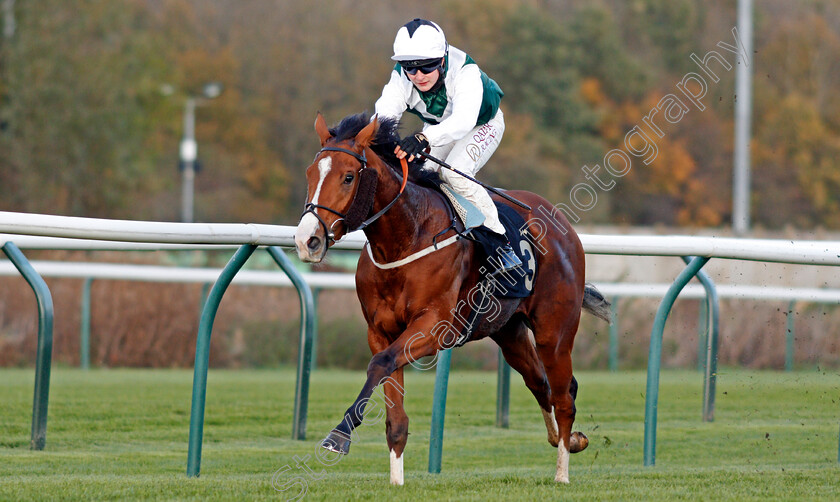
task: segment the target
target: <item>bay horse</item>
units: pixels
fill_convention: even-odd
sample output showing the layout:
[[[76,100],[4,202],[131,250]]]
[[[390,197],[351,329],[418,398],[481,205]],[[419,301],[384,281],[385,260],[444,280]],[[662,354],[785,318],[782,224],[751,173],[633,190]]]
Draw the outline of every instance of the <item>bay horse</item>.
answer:
[[[365,409],[376,387],[382,384],[387,405],[386,436],[390,452],[391,484],[403,485],[403,457],[408,435],[408,418],[403,406],[403,367],[454,345],[457,305],[463,305],[483,278],[479,246],[455,233],[449,208],[440,192],[417,182],[418,161],[401,172],[393,148],[398,140],[398,121],[360,114],[347,117],[330,129],[319,112],[314,125],[322,147],[306,171],[308,192],[306,207],[295,233],[296,250],[301,261],[317,263],[324,258],[330,246],[349,232],[363,227],[368,249],[362,251],[355,276],[357,293],[368,328],[367,337],[372,354],[363,388],[338,425],[320,445],[338,454],[348,454],[352,431],[363,422]],[[515,208],[529,223],[523,231],[540,252],[534,253],[538,271],[528,298],[495,298],[495,315],[483,318],[474,329],[470,341],[490,336],[500,347],[507,362],[519,372],[540,406],[546,425],[549,443],[558,449],[555,482],[569,483],[569,454],[583,450],[589,442],[584,434],[572,431],[577,383],[572,374],[571,353],[582,309],[610,322],[609,304],[597,290],[584,282],[584,252],[578,237],[564,217],[539,195],[524,191],[508,191],[510,195],[532,207],[532,211]],[[534,345],[527,334],[529,328],[533,331]],[[555,220],[546,222],[546,214]]]

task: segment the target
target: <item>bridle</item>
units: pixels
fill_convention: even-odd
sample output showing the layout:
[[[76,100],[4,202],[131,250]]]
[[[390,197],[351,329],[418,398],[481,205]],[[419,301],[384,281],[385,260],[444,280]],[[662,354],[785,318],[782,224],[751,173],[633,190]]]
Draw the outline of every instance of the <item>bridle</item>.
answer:
[[[371,224],[387,212],[397,201],[404,192],[408,176],[408,166],[404,158],[400,160],[403,173],[403,178],[400,190],[393,200],[377,213],[369,218],[362,220],[371,210],[378,180],[378,173],[372,169],[368,170],[365,150],[360,154],[348,149],[337,147],[324,147],[316,154],[316,158],[325,151],[332,151],[344,153],[351,155],[361,163],[361,167],[359,171],[359,184],[350,207],[345,214],[326,206],[310,202],[306,203],[301,218],[308,213],[313,214],[322,226],[329,243],[335,243],[335,234],[332,227],[339,222],[343,222],[347,227],[347,233],[357,230],[362,230]],[[322,209],[338,216],[337,220],[330,225],[317,213],[317,209]]]

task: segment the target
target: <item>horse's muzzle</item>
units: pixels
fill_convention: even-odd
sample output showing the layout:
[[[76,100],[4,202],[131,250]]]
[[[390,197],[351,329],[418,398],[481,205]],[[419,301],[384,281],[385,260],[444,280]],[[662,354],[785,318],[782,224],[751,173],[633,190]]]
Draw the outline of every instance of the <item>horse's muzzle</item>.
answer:
[[[303,246],[302,246],[296,242],[296,249],[299,257],[303,262],[314,263],[320,263],[323,259],[326,253],[326,247],[323,240],[319,237],[313,236],[307,240]]]
[[[316,218],[311,214],[305,214],[298,226],[295,235],[295,245],[298,256],[303,262],[316,263],[321,262],[326,252],[326,236],[319,235],[320,226]]]
[[[317,236],[313,236],[308,240],[307,244],[307,248],[313,253],[317,252],[323,244],[321,239]]]

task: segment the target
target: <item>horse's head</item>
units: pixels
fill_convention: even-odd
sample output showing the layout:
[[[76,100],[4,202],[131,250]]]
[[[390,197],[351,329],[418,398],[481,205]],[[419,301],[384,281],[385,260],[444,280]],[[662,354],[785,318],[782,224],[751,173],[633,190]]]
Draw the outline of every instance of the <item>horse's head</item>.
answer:
[[[350,231],[355,230],[370,210],[377,179],[376,171],[367,167],[366,150],[376,135],[378,122],[375,117],[351,139],[334,138],[320,112],[315,120],[315,129],[320,139],[322,149],[306,171],[308,194],[304,212],[298,225],[295,236],[296,247],[299,258],[306,262],[320,262],[324,257],[330,245]]]

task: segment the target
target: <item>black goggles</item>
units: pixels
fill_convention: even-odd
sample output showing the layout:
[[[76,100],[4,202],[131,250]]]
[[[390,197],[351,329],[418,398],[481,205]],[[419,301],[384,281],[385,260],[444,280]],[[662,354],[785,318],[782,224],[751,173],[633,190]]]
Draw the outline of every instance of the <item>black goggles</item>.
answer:
[[[426,61],[412,64],[403,64],[401,65],[406,74],[411,75],[415,75],[419,71],[425,74],[429,74],[442,67],[443,58],[430,61]]]

